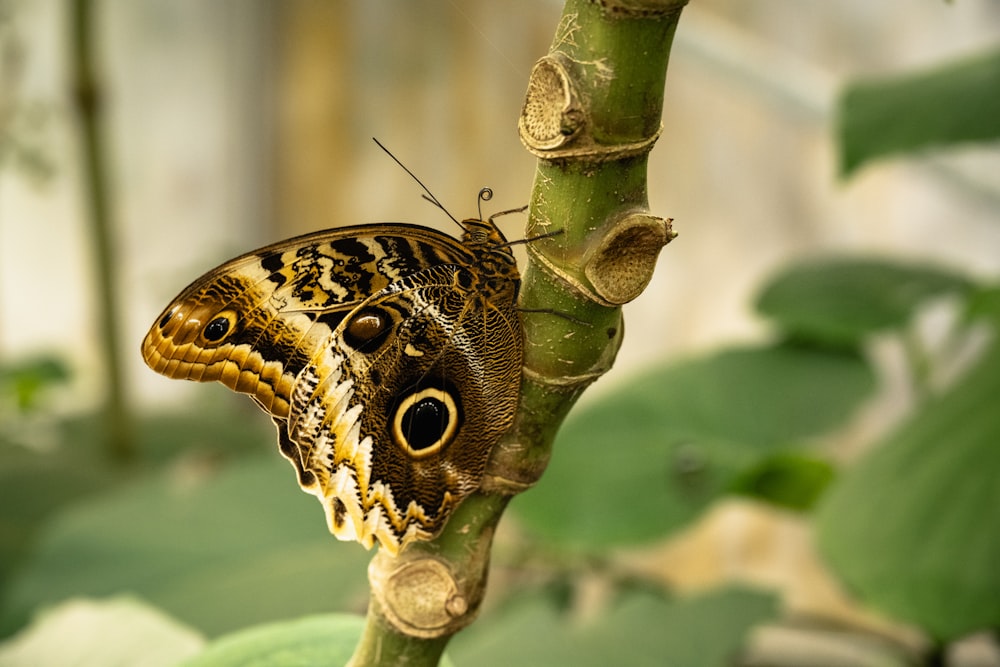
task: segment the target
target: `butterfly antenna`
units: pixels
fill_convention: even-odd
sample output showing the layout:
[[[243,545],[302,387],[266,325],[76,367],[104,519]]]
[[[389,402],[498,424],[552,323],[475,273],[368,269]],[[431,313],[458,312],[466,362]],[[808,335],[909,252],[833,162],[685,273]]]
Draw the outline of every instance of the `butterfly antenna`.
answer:
[[[478,216],[478,220],[483,220],[482,207],[482,202],[491,200],[493,196],[493,192],[491,188],[485,187],[479,191],[477,204]]]
[[[427,186],[389,150],[374,137],[373,141],[415,181],[426,193],[421,195],[423,198],[441,210],[453,221],[461,227],[461,224],[443,205],[433,194]],[[490,192],[491,197],[493,192]]]

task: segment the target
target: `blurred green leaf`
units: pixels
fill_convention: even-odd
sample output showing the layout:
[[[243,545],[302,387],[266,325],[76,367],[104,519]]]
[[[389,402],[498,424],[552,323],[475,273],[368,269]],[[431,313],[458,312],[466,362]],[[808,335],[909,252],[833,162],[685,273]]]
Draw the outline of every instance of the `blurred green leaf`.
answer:
[[[11,396],[18,410],[22,412],[28,412],[37,408],[41,397],[45,390],[68,381],[70,377],[70,372],[66,364],[60,359],[54,356],[45,355],[15,362],[0,364],[0,391]]]
[[[942,66],[933,70],[876,81],[853,83],[842,95],[839,106],[839,140],[841,172],[847,176],[869,160],[896,153],[909,152],[935,146],[944,146],[961,142],[990,141],[1000,138],[1000,49]]]
[[[834,469],[829,463],[794,452],[781,452],[761,461],[738,475],[730,487],[730,492],[758,499],[778,506],[800,511],[810,510],[834,478]]]
[[[731,665],[751,627],[774,618],[778,614],[777,602],[772,596],[743,589],[727,589],[700,596],[672,601],[644,593],[629,593],[612,608],[591,619],[571,618],[559,613],[545,597],[531,597],[470,627],[455,637],[448,652],[456,664],[483,667],[518,665],[572,665],[576,667],[606,667],[610,665],[650,666],[675,665],[689,667],[723,667]]]
[[[974,291],[969,300],[968,307],[968,317],[973,320],[980,319],[991,321],[996,329],[1000,329],[1000,285],[992,285],[990,286],[984,286]]]
[[[322,509],[313,497],[299,491],[291,466],[276,453],[263,460],[253,459],[220,469],[192,464],[134,483],[65,511],[48,527],[30,562],[14,581],[4,606],[2,627],[10,629],[35,607],[74,596],[104,596],[130,590],[210,636],[258,622],[317,612],[363,609],[367,596],[366,564],[370,555],[356,544],[340,543],[328,533]]]
[[[0,441],[0,596],[4,592],[13,571],[23,559],[33,541],[48,519],[65,507],[81,502],[84,497],[110,491],[133,478],[140,470],[123,468],[108,460],[104,453],[103,414],[88,414],[61,421],[49,420],[45,424],[52,446],[37,450]],[[276,451],[273,426],[263,413],[241,401],[211,401],[182,414],[152,416],[140,420],[139,429],[143,462],[147,469],[166,466],[185,458],[224,464],[226,460],[243,459],[263,454],[273,459]],[[21,425],[20,436],[27,436],[26,425]]]
[[[772,319],[792,338],[828,345],[852,347],[859,344],[863,337],[882,330],[905,327],[917,309],[929,299],[951,293],[965,294],[974,288],[967,279],[953,272],[918,264],[906,264],[885,260],[845,258],[827,258],[812,260],[787,268],[769,282],[757,297],[756,308],[761,314]]]
[[[594,548],[658,538],[683,525],[728,488],[735,475],[775,451],[841,424],[873,389],[874,378],[867,364],[856,355],[789,346],[730,350],[706,358],[675,364],[633,379],[617,391],[573,413],[558,436],[550,466],[536,488],[512,500],[512,510],[538,535],[568,546]]]
[[[197,654],[204,644],[204,639],[197,633],[142,602],[128,597],[119,597],[107,600],[71,600],[46,611],[20,634],[0,645],[0,665],[7,667],[31,667],[71,665],[75,667],[107,667],[111,666],[174,667],[180,661]]]
[[[313,667],[322,665],[337,666],[347,664],[362,633],[365,620],[363,616],[339,614],[328,614],[256,626],[223,636],[214,641],[197,657],[183,663],[182,667]],[[441,667],[450,667],[452,664],[446,655],[440,663]]]
[[[820,506],[818,529],[820,548],[837,574],[868,603],[900,619],[918,625],[943,642],[982,629],[1000,627],[1000,527],[996,512],[1000,505],[1000,360],[1000,345],[996,345],[952,390],[926,403],[884,443],[837,480]]]
[[[216,639],[197,657],[184,663],[184,667],[310,667],[316,665],[345,665],[350,658],[364,625],[364,617],[351,615],[325,615],[260,625],[238,631]]]
[[[116,477],[97,461],[78,456],[76,452],[65,456],[30,451],[14,446],[0,446],[0,594],[4,593],[15,570],[29,552],[30,544],[47,519],[61,508],[114,483]]]

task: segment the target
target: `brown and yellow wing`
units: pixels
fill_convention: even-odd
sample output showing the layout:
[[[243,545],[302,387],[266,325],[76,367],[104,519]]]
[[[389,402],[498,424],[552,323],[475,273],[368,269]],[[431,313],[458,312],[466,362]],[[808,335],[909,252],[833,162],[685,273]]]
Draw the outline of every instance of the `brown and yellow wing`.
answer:
[[[141,353],[152,370],[172,378],[200,381],[219,381],[234,391],[252,395],[265,410],[280,418],[286,417],[294,378],[348,313],[362,301],[396,281],[434,265],[473,262],[467,249],[452,237],[428,228],[398,224],[347,227],[301,236],[255,250],[212,269],[183,290],[161,314],[144,339]]]
[[[467,269],[454,265],[438,265],[404,278],[362,303],[348,316],[297,377],[286,431],[293,451],[286,453],[300,471],[300,485],[322,501],[331,531],[342,539],[356,539],[369,548],[375,539],[394,554],[411,541],[430,538],[441,530],[454,507],[479,486],[492,448],[513,422],[518,403],[522,357],[522,332],[515,305],[516,281],[497,283],[498,290],[487,290],[460,277]]]
[[[523,334],[515,304],[520,277],[508,246],[491,221],[467,220],[462,241],[428,228],[396,223],[350,227],[302,236],[256,250],[217,267],[188,286],[163,312],[144,339],[142,353],[150,368],[171,378],[221,382],[231,389],[250,395],[278,425],[280,451],[295,465],[302,488],[320,498],[332,532],[342,539],[356,539],[369,548],[376,540],[394,554],[412,540],[429,538],[440,531],[454,507],[479,485],[491,450],[513,421],[518,401]]]

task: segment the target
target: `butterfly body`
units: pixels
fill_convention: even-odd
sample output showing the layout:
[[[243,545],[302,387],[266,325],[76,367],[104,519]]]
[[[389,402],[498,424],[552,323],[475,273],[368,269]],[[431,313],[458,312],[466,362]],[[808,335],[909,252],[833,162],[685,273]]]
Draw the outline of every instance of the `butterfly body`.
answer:
[[[462,240],[428,228],[403,224],[365,225],[318,232],[268,246],[225,263],[192,283],[165,310],[143,342],[143,355],[149,367],[171,378],[221,382],[235,391],[249,394],[276,422],[281,452],[296,468],[300,485],[322,501],[332,533],[343,539],[355,539],[369,547],[377,540],[394,554],[411,541],[430,538],[440,531],[455,505],[479,486],[490,451],[512,422],[517,407],[522,355],[522,330],[516,307],[519,276],[511,250],[492,220],[463,220]]]

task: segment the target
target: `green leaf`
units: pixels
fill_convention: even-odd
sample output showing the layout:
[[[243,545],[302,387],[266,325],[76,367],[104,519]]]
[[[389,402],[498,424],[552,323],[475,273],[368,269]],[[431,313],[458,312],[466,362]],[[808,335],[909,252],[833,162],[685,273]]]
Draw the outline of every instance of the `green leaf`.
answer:
[[[739,474],[730,488],[731,493],[752,497],[779,506],[803,512],[812,508],[834,477],[834,469],[829,463],[793,452],[781,452],[773,456],[765,459]]]
[[[36,423],[37,434],[18,420],[5,426],[17,427],[18,438],[47,442],[48,447],[32,449],[0,441],[0,595],[4,590],[9,578],[48,519],[65,507],[79,503],[83,497],[109,491],[134,478],[138,469],[123,469],[105,456],[105,435],[104,414],[81,414],[65,421]],[[191,461],[209,459],[216,463],[238,458],[243,459],[261,453],[275,459],[274,429],[262,412],[242,402],[211,400],[181,414],[144,417],[139,423],[140,448],[145,466],[162,467],[180,459]]]
[[[104,596],[126,591],[135,592],[172,615],[210,635],[257,623],[309,613],[363,609],[367,596],[366,564],[370,554],[356,544],[339,542],[328,533],[322,509],[313,497],[299,491],[292,468],[275,453],[264,460],[252,460],[218,470],[197,469],[153,476],[78,505],[50,523],[29,564],[14,581],[4,606],[3,627],[9,628],[37,606],[75,596]]]
[[[0,395],[5,393],[11,395],[19,411],[30,412],[38,407],[41,397],[45,390],[68,381],[71,374],[65,362],[54,356],[40,356],[13,363],[0,364]]]
[[[32,542],[47,520],[63,507],[114,483],[114,476],[91,458],[80,456],[78,452],[67,452],[65,456],[30,451],[18,446],[0,446],[0,594],[5,591],[14,572],[28,554]]]
[[[226,635],[212,642],[201,655],[184,663],[182,667],[313,667],[317,665],[346,665],[352,655],[364,625],[364,617],[351,615],[323,615],[257,626]]]
[[[877,81],[855,83],[845,90],[839,104],[839,138],[841,173],[847,176],[867,161],[887,155],[964,142],[997,140],[1000,136],[1000,49],[959,61],[928,71]]]
[[[696,597],[671,601],[645,593],[631,592],[612,608],[595,617],[586,619],[574,618],[561,614],[544,598],[534,597],[513,605],[502,614],[485,619],[457,635],[450,645],[449,653],[457,664],[484,667],[516,665],[573,665],[577,667],[605,667],[609,665],[682,665],[686,667],[723,667],[731,664],[751,627],[774,618],[778,611],[777,601],[772,596],[743,589],[727,589]]]
[[[940,640],[947,641],[980,629],[1000,627],[1000,528],[995,511],[1000,507],[1000,362],[1000,345],[993,347],[953,389],[926,404],[879,447],[835,483],[820,508],[818,528],[820,549],[836,572],[864,601],[902,620],[919,625]]]
[[[769,282],[757,298],[756,308],[762,315],[772,318],[791,338],[838,346],[857,346],[865,336],[879,331],[902,328],[908,324],[918,308],[929,299],[950,293],[967,294],[973,287],[967,279],[953,272],[918,264],[908,264],[876,259],[828,258],[812,260],[787,268]]]
[[[981,286],[973,292],[969,299],[967,313],[968,318],[972,320],[983,319],[992,323],[996,329],[1000,329],[1000,285],[991,285],[987,286]]]
[[[108,667],[134,665],[149,667],[173,667],[180,661],[198,654],[205,640],[196,632],[182,625],[141,601],[127,597],[118,597],[107,600],[71,600],[46,611],[21,633],[0,645],[0,663],[6,667],[37,667],[41,665],[72,665],[76,667]]]
[[[683,525],[728,488],[736,474],[770,453],[841,424],[873,388],[875,382],[869,368],[858,356],[789,346],[729,351],[702,359],[674,364],[631,380],[618,391],[574,413],[559,434],[550,466],[536,487],[512,500],[512,509],[538,535],[566,546],[593,548],[659,538]]]
[[[182,667],[313,667],[321,665],[338,666],[347,664],[362,633],[365,621],[363,616],[340,614],[327,614],[256,626],[226,635],[215,640],[196,658],[183,663]],[[441,662],[441,667],[448,667],[452,664],[446,655]]]

